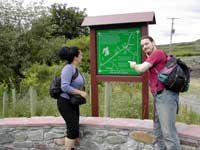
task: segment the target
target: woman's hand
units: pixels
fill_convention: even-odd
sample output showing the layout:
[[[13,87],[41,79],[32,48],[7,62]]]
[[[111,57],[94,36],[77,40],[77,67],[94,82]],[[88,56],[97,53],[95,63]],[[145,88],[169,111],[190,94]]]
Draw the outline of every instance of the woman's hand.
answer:
[[[86,98],[87,97],[87,93],[85,91],[81,91],[80,94],[82,97]]]
[[[87,98],[87,93],[84,91],[76,89],[74,89],[73,94],[78,94],[85,98]]]

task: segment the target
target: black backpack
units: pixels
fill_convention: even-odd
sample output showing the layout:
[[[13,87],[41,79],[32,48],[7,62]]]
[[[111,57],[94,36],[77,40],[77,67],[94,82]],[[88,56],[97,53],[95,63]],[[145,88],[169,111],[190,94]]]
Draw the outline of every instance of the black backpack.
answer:
[[[59,98],[61,93],[62,93],[61,84],[61,77],[59,76],[54,76],[51,81],[50,84],[49,89],[49,93],[52,98],[57,99]],[[76,70],[72,77],[71,82],[76,79],[76,78],[78,75],[78,70],[76,67]]]
[[[158,74],[158,80],[162,82],[165,86],[166,89],[176,92],[184,92],[188,91],[190,81],[190,77],[191,69],[182,61],[178,58],[175,57],[171,55],[170,55],[168,56],[167,57],[167,61],[165,66]]]

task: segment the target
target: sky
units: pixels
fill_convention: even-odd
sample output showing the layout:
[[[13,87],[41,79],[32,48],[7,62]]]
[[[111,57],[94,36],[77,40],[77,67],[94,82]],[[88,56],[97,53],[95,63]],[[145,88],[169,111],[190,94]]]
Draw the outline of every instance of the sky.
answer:
[[[172,43],[187,42],[194,41],[200,39],[200,0],[142,0],[44,0],[45,5],[50,5],[54,3],[66,3],[68,7],[77,7],[81,10],[86,9],[86,14],[89,16],[98,16],[105,15],[120,14],[140,12],[147,12],[151,11],[155,12],[156,24],[149,25],[149,35],[153,37],[157,45],[158,44],[170,44],[170,38],[172,21],[173,20],[169,18],[178,18],[174,20],[174,26],[175,32],[172,37]]]

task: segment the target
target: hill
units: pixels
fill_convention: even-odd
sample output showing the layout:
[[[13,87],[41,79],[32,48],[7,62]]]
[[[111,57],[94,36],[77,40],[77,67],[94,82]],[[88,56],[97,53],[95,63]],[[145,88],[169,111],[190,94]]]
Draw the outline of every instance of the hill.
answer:
[[[171,54],[172,54],[180,58],[192,69],[191,76],[194,78],[199,78],[200,76],[200,39],[197,40],[193,42],[174,43],[171,45],[171,49],[172,49],[171,53],[169,51],[169,44],[163,45],[158,45],[157,47],[167,52],[165,53]]]
[[[200,39],[197,40],[193,42],[189,42],[177,43],[173,43],[171,46],[171,54],[178,56],[200,56]],[[168,53],[170,53],[169,50],[169,46],[171,45],[167,44],[165,45],[158,45],[158,48],[162,49]]]

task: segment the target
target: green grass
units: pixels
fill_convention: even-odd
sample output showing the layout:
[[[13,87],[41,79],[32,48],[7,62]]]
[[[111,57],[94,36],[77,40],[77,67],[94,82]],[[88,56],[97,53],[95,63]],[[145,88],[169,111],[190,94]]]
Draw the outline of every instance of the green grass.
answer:
[[[186,105],[181,105],[180,108],[179,112],[177,116],[177,121],[182,122],[184,122],[188,124],[200,124],[200,114],[197,113],[192,110],[190,106]]]
[[[111,91],[110,108],[110,117],[117,118],[141,118],[142,112],[141,83],[135,83],[111,82],[111,87],[112,87]],[[57,109],[57,105],[55,100],[49,97],[48,92],[48,88],[46,89],[42,86],[43,90],[38,86],[36,90],[39,91],[43,91],[42,95],[37,95],[36,99],[37,99],[36,103],[35,116],[59,116],[59,113]],[[28,92],[24,92],[24,94],[18,94],[16,98],[17,100],[16,111],[14,114],[13,111],[12,100],[9,98],[8,106],[5,117],[30,117],[30,100]],[[200,124],[200,114],[194,112],[189,106],[185,105],[184,106],[180,106],[179,113],[177,116],[177,121],[184,122],[188,124]],[[104,116],[104,92],[105,94],[104,87],[104,83],[99,83],[99,113],[100,116]],[[190,90],[186,93],[182,94],[198,94],[200,87],[199,83],[199,79],[191,79],[191,85]],[[92,100],[88,99],[87,103],[79,108],[82,116],[91,116],[91,101]],[[149,93],[150,100],[149,101],[149,119],[153,119],[153,102],[151,94]],[[88,92],[89,90],[90,80],[88,80],[86,88]],[[0,110],[2,110],[2,96],[1,94],[0,103]],[[0,117],[2,117],[2,112],[0,112]],[[37,92],[40,93],[42,92]]]
[[[110,103],[110,117],[117,118],[141,118],[142,112],[142,108],[141,91],[138,89],[141,89],[141,84],[137,83],[126,83],[114,82],[110,84],[112,88],[111,90]],[[104,95],[105,91],[104,90],[104,86],[100,85],[102,86],[99,86],[99,116],[104,116]],[[88,102],[86,105],[82,105],[81,108],[81,115],[86,116],[91,116],[91,111],[90,113],[91,107],[91,102],[89,99]],[[150,99],[150,105],[149,103],[150,108],[148,109],[152,110],[153,107],[152,103],[152,99]],[[151,119],[152,117],[152,111],[150,113]]]

